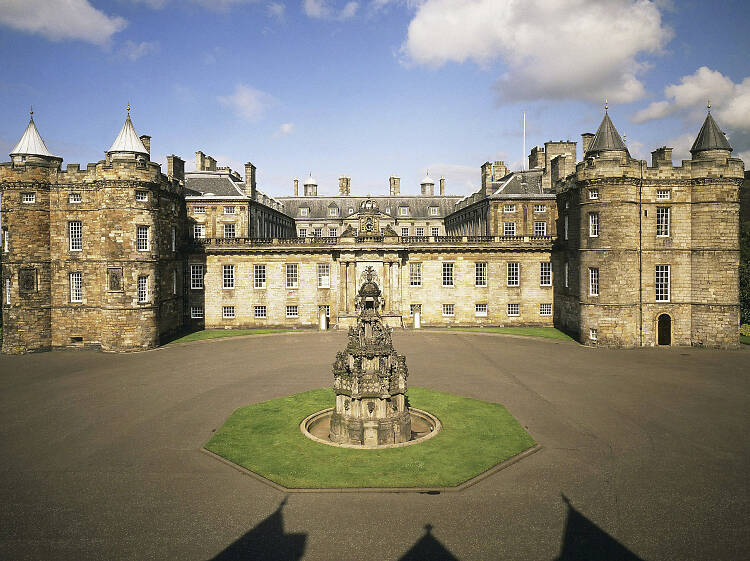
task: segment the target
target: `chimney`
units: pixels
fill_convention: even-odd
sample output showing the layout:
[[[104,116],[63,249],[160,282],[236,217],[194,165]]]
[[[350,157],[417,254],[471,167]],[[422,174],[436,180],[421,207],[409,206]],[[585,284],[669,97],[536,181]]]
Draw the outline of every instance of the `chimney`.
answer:
[[[216,160],[212,157],[207,155],[205,159],[206,163],[206,170],[209,171],[216,171]]]
[[[390,196],[396,196],[400,194],[400,177],[393,175],[391,175],[389,179],[390,191]]]
[[[492,172],[492,164],[488,161],[481,166],[481,189],[480,193],[483,199],[484,198],[490,195],[491,188]]]
[[[245,165],[245,193],[251,200],[256,200],[256,167],[252,163],[248,162]]]
[[[505,166],[504,161],[495,161],[493,166],[492,179],[494,183],[501,180],[508,172],[507,166]]]
[[[565,174],[566,168],[566,155],[556,155],[552,160],[550,166],[551,185],[553,186],[558,181],[562,179],[567,175]]]
[[[346,176],[339,176],[339,196],[350,196],[350,178]]]
[[[581,143],[582,145],[582,160],[586,158],[586,154],[593,139],[595,135],[592,133],[582,133],[581,137],[582,139]]]
[[[150,155],[150,144],[151,136],[147,135],[142,135],[141,134],[140,139],[144,146],[148,154]]]
[[[294,196],[297,197],[299,196],[299,182],[298,178],[296,178],[293,180],[294,190]]]
[[[664,146],[659,148],[652,152],[652,167],[662,166],[666,166],[670,167],[673,165],[672,160],[672,150],[674,149]]]
[[[185,162],[179,156],[173,155],[167,156],[168,171],[167,176],[178,180],[184,180],[184,168]]]
[[[440,196],[444,196],[445,194],[445,178],[441,176],[439,185],[439,192]]]

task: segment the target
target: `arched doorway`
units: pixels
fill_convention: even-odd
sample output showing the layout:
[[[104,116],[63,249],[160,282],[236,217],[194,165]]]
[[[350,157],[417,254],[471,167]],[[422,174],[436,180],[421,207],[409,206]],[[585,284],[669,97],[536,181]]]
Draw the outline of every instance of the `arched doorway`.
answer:
[[[671,334],[672,322],[671,317],[667,314],[662,314],[658,316],[657,323],[657,333],[658,345],[671,345]]]

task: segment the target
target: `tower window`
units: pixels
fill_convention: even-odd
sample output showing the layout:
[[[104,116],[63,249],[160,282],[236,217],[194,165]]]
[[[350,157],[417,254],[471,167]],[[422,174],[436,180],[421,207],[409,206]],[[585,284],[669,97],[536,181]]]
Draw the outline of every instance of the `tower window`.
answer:
[[[70,301],[74,303],[82,302],[82,272],[70,272]]]
[[[137,226],[137,251],[149,251],[149,226]]]
[[[599,296],[599,268],[595,268],[591,267],[593,268],[589,268],[589,296]]]
[[[589,237],[599,237],[599,212],[590,212],[589,215]]]
[[[21,198],[21,202],[25,204],[31,204],[36,202],[35,193],[31,192],[32,193],[22,193]]]
[[[656,212],[656,233],[657,237],[670,237],[670,207],[657,207]]]
[[[669,302],[670,298],[670,265],[656,265],[655,276],[655,289],[656,301],[661,302]]]
[[[69,245],[70,251],[82,251],[82,221],[71,221],[68,223],[69,227]]]

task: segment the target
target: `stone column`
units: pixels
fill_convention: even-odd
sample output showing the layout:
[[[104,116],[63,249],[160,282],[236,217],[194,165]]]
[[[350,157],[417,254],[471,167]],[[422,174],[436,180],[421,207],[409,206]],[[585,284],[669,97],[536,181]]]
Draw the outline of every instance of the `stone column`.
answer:
[[[391,263],[388,261],[384,261],[383,266],[383,296],[385,300],[385,313],[392,309],[391,293],[390,286],[390,267]]]
[[[356,294],[356,273],[355,262],[348,262],[347,266],[348,270],[347,279],[347,297],[346,304],[347,312],[351,314],[354,313],[353,305],[353,301]]]
[[[343,261],[339,261],[339,282],[338,284],[339,298],[338,315],[340,316],[345,314],[347,310],[347,262]]]

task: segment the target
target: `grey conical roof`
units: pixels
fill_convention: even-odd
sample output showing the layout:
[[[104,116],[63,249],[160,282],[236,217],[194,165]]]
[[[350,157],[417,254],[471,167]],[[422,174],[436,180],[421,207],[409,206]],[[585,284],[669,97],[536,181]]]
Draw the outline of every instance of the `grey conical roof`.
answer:
[[[591,143],[588,148],[587,153],[595,153],[603,151],[627,151],[627,148],[606,111],[604,117]]]
[[[31,117],[28,125],[20,140],[10,153],[10,156],[19,155],[36,155],[48,157],[56,157],[49,152],[33,121],[33,117]]]
[[[733,150],[726,137],[714,120],[710,112],[709,112],[690,151],[693,154],[703,151],[710,150],[726,150],[731,152]]]
[[[109,153],[114,152],[140,153],[148,156],[148,152],[136,132],[129,114],[128,115],[124,124],[113,144],[107,152]]]

